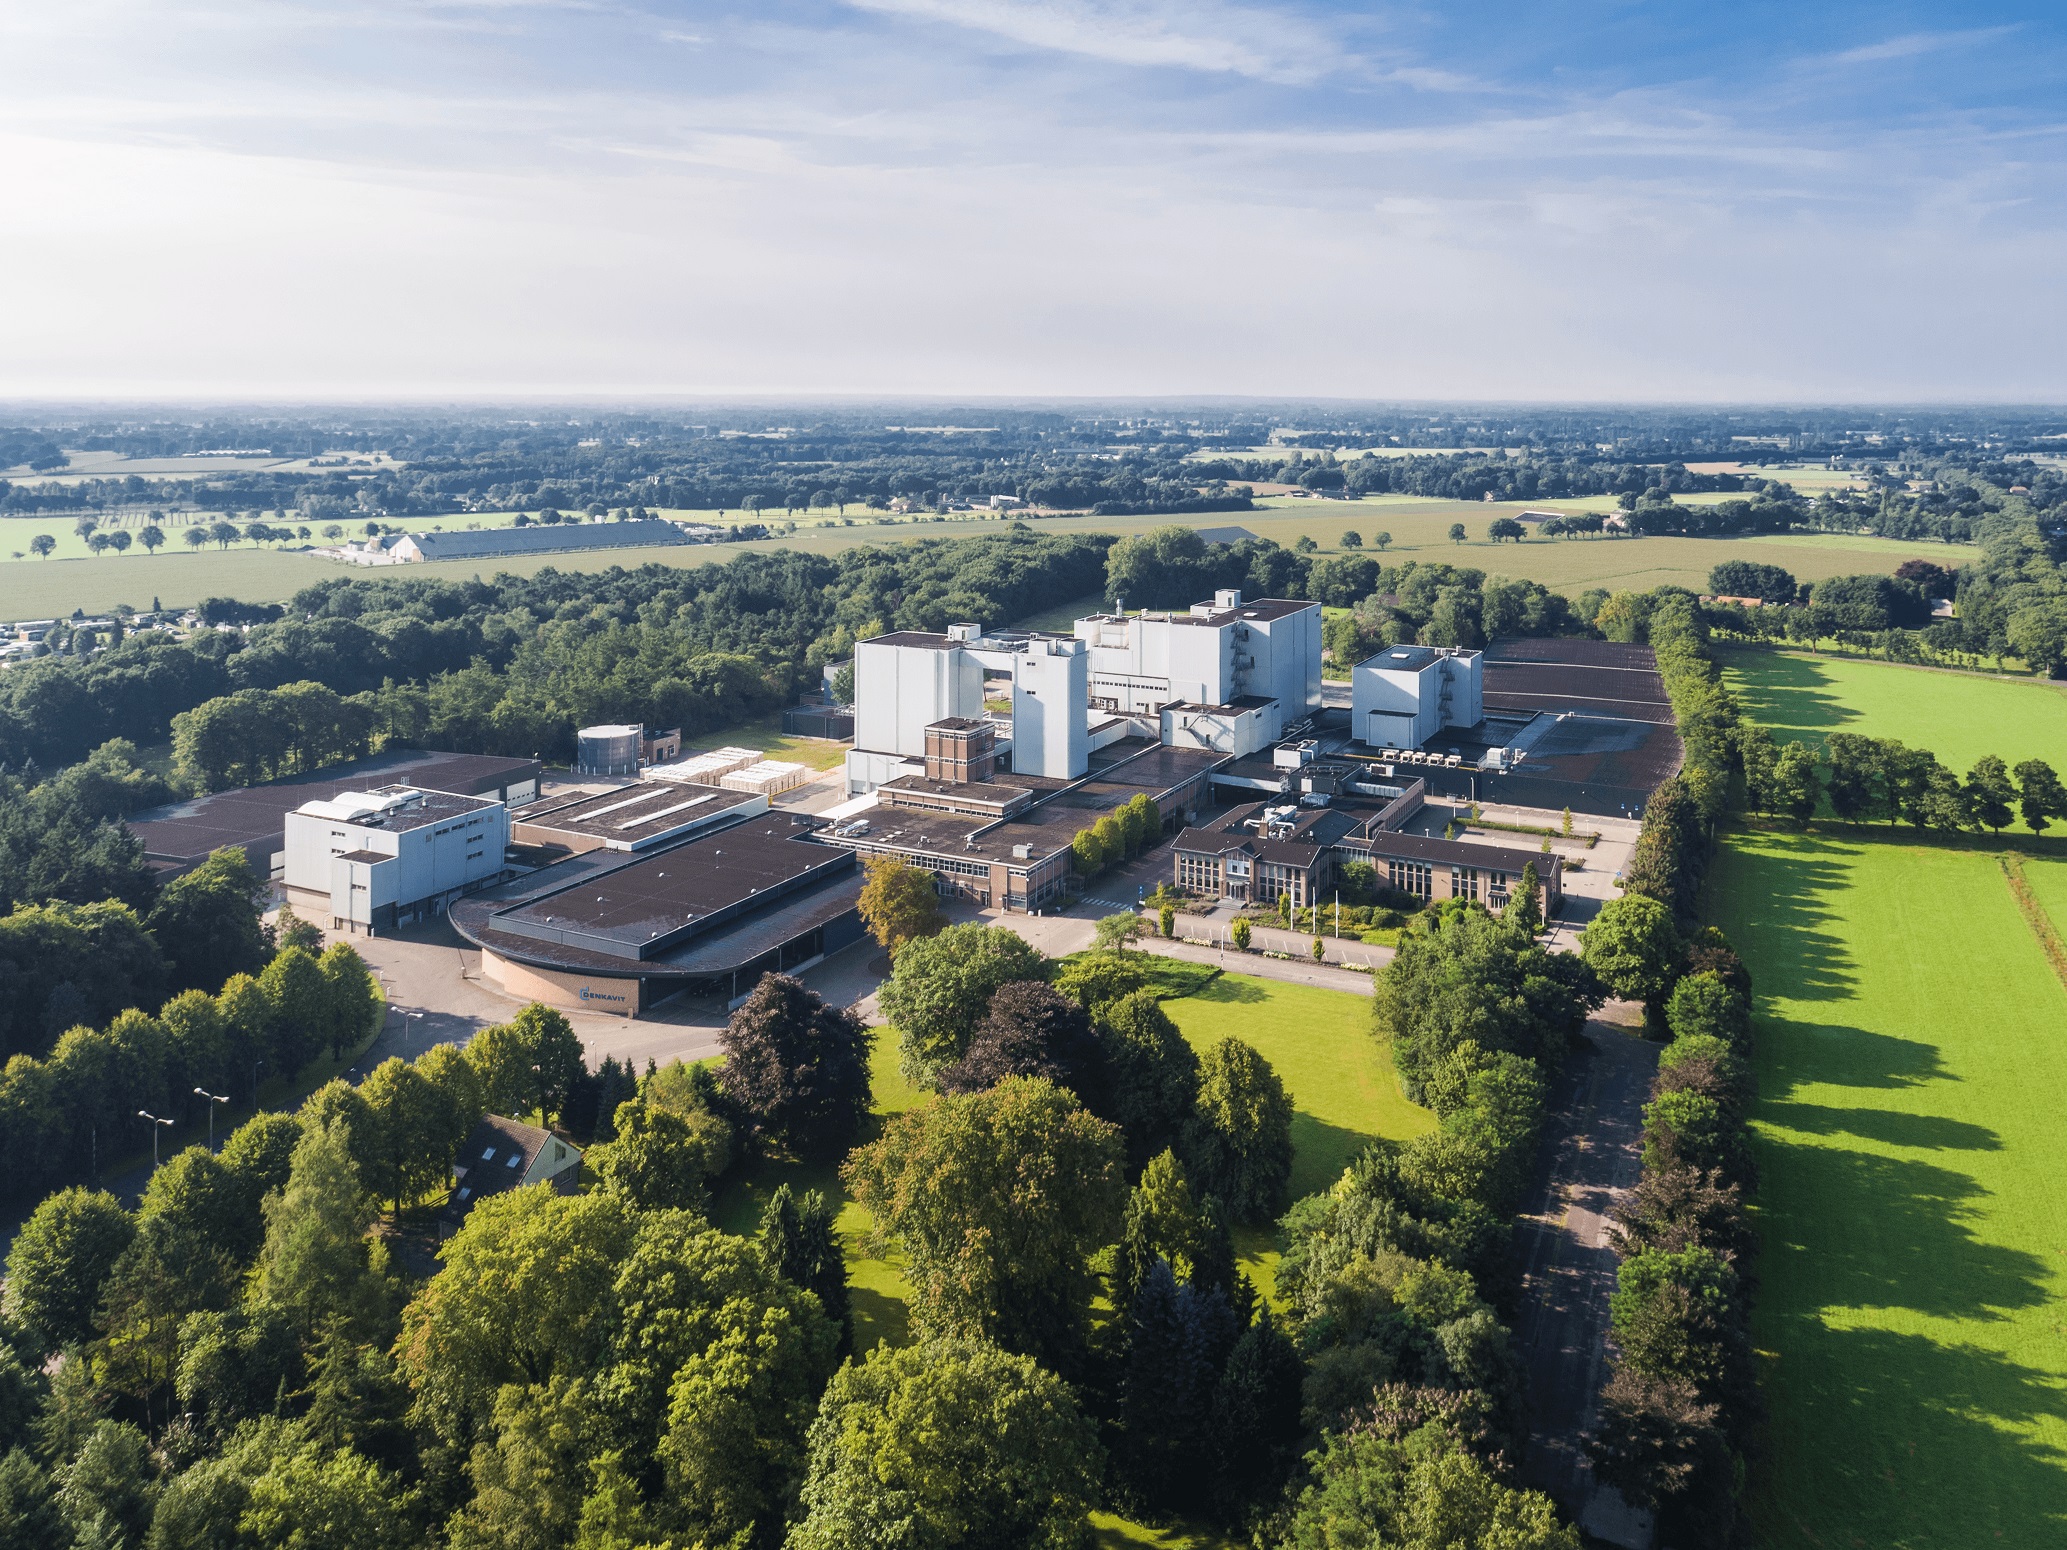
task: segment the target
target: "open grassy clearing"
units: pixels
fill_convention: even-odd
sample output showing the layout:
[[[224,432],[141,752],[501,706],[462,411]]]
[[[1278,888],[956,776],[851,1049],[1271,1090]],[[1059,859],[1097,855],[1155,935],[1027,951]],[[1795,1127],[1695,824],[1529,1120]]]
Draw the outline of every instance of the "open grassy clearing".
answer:
[[[1136,1523],[1106,1512],[1095,1512],[1091,1516],[1093,1543],[1103,1550],[1118,1550],[1131,1546],[1146,1547],[1150,1550],[1241,1550],[1239,1541],[1211,1530],[1184,1525],[1159,1528]]]
[[[842,763],[850,744],[787,734],[782,731],[782,712],[778,710],[757,719],[722,731],[685,736],[682,745],[683,756],[726,746],[738,746],[761,750],[768,759],[802,763],[822,772]]]
[[[2037,757],[2067,768],[2067,695],[2050,683],[1754,648],[1718,650],[1726,678],[1751,718],[1772,729],[1776,739],[1817,744],[1834,731],[1894,738],[1932,752],[1949,767],[1963,773],[1982,755],[1997,754],[2013,767],[2021,760]]]
[[[2060,933],[2067,937],[2067,855],[2058,853],[2042,855],[2026,853],[2023,865],[2027,884]]]
[[[1710,884],[1714,918],[1738,945],[1759,985],[1759,1098],[1755,1114],[1762,1252],[1754,1322],[1771,1429],[1751,1493],[1760,1545],[1934,1547],[2056,1544],[2067,1531],[2067,1141],[2058,1117],[2067,1103],[2067,1000],[1984,845],[1939,848],[1855,830],[1815,834],[1747,832],[1729,838]]]
[[[1222,974],[1196,994],[1164,1004],[1186,1039],[1200,1052],[1230,1035],[1246,1041],[1270,1062],[1294,1100],[1292,1195],[1294,1199],[1329,1188],[1358,1151],[1374,1138],[1406,1139],[1435,1128],[1434,1116],[1401,1096],[1388,1049],[1374,1037],[1368,997],[1234,974]],[[1274,1228],[1242,1228],[1235,1235],[1241,1265],[1262,1294],[1275,1300],[1275,1270],[1280,1256]]]

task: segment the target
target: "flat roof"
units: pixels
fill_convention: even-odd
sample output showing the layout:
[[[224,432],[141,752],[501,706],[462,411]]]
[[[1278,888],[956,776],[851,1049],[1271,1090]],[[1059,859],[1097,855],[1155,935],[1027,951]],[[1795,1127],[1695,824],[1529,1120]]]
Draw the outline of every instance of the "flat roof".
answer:
[[[962,782],[933,780],[921,775],[905,775],[880,784],[879,790],[904,791],[961,797],[967,800],[995,805],[1004,805],[1037,794],[1031,786],[1000,781]]]
[[[944,650],[967,643],[952,640],[944,634],[913,631],[895,631],[863,640],[860,644]]]
[[[576,792],[549,796],[512,810],[511,824],[598,839],[617,847],[641,848],[691,828],[701,827],[727,811],[762,799],[758,795],[695,782],[650,780],[598,793]]]
[[[1487,711],[1579,712],[1664,725],[1673,723],[1672,710],[1650,646],[1553,638],[1498,640],[1486,652],[1482,700]]]
[[[297,815],[356,828],[403,832],[426,827],[458,815],[500,805],[492,799],[408,787],[405,792],[388,789],[341,793],[334,798],[314,800],[295,810]],[[369,804],[362,810],[353,810],[352,798],[387,799],[378,807]],[[323,810],[333,806],[348,810],[336,813]]]
[[[736,920],[804,883],[853,868],[853,852],[812,841],[810,820],[785,814],[764,814],[614,867],[569,869],[558,884],[494,908],[487,925],[511,935],[585,949],[617,960],[653,958],[722,922]]]
[[[995,729],[995,724],[986,718],[948,717],[927,724],[925,730],[940,730],[952,732],[964,732],[981,730],[987,728]]]
[[[165,869],[183,869],[200,863],[212,850],[229,845],[258,853],[254,860],[259,864],[283,847],[285,815],[308,802],[386,785],[402,785],[463,795],[477,795],[537,777],[540,767],[536,759],[415,750],[392,751],[258,786],[235,788],[183,802],[138,812],[127,824],[143,843],[147,860]]]
[[[1364,661],[1361,666],[1384,670],[1418,671],[1438,660],[1439,654],[1435,648],[1416,644],[1399,644],[1375,654]]]

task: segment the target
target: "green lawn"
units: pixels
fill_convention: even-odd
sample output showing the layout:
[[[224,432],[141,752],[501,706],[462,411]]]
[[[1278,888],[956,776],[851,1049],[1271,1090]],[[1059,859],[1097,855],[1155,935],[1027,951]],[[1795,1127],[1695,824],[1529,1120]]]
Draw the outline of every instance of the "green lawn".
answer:
[[[761,750],[767,759],[804,763],[817,770],[827,770],[841,763],[850,745],[844,742],[790,735],[782,732],[782,712],[778,709],[762,717],[721,731],[685,737],[682,744],[683,757],[729,745]]]
[[[2067,859],[2058,855],[2040,856],[2027,854],[2024,865],[2026,881],[2057,929],[2067,937]],[[2019,844],[2028,846],[2029,842],[2019,835]]]
[[[1816,835],[1755,831],[1730,838],[1712,875],[1713,917],[1738,945],[1758,983],[1759,1097],[1755,1119],[1762,1252],[1753,1324],[1771,1421],[1751,1492],[1758,1544],[1769,1547],[2000,1547],[2067,1543],[2067,1091],[2067,1001],[1984,844],[1945,848],[1836,828]],[[2046,861],[2043,891],[2055,901],[2067,894],[2067,862]],[[1908,723],[1860,725],[1900,735]]]
[[[1963,773],[1982,755],[1994,753],[2013,766],[2033,756],[2067,769],[2067,694],[2048,683],[1761,649],[1736,649],[1719,652],[1727,680],[1751,718],[1771,728],[1780,740],[1818,743],[1831,732],[1843,731],[1891,738],[1932,751],[1947,767]]]
[[[836,1164],[767,1163],[734,1172],[718,1191],[711,1210],[713,1224],[728,1232],[751,1235],[756,1229],[769,1196],[784,1182],[798,1195],[819,1188],[843,1204],[837,1224],[846,1248],[855,1325],[855,1347],[862,1354],[884,1340],[901,1343],[909,1336],[906,1306],[909,1290],[897,1258],[870,1255],[861,1241],[870,1226],[867,1213],[847,1199]],[[920,1105],[928,1095],[907,1085],[900,1076],[895,1032],[879,1027],[871,1063],[876,1114],[885,1117]]]
[[[1200,1052],[1230,1034],[1249,1043],[1270,1062],[1294,1100],[1292,1195],[1296,1198],[1330,1188],[1359,1149],[1374,1138],[1406,1139],[1435,1127],[1433,1114],[1408,1102],[1400,1093],[1388,1050],[1374,1038],[1369,997],[1229,973],[1220,975],[1197,994],[1163,1004],[1189,1042]],[[1241,1264],[1264,1295],[1274,1298],[1278,1245],[1273,1228],[1243,1228],[1235,1234]]]

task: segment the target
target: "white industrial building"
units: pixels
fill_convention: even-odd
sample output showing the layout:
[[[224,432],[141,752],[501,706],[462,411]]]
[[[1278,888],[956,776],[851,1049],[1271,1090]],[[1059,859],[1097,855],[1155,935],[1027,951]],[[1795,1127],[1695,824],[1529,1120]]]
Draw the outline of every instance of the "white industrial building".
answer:
[[[1186,612],[1095,615],[1076,621],[1074,634],[1090,648],[1090,693],[1093,706],[1123,713],[1158,713],[1165,705],[1230,706],[1257,699],[1276,702],[1265,741],[1284,736],[1284,729],[1322,707],[1322,609],[1318,603],[1273,599],[1244,603],[1240,590],[1222,589],[1210,603],[1196,603]]]
[[[1172,746],[1246,755],[1269,745],[1321,707],[1321,609],[1319,604],[1272,599],[1244,604],[1238,591],[1226,590],[1185,613],[1093,616],[1076,621],[1073,635],[1003,633],[987,636],[976,624],[952,624],[944,634],[901,631],[859,642],[855,654],[855,746],[847,761],[847,790],[858,796],[892,781],[923,773],[929,726],[989,718],[997,725],[996,754],[1015,773],[1073,780],[1086,774],[1092,749],[1134,731]],[[985,676],[1010,679],[1010,717],[986,712]]]
[[[1009,679],[1012,711],[999,728],[996,747],[1016,771],[1070,780],[1086,773],[1091,745],[1086,647],[1074,638],[1045,634],[985,636],[975,624],[954,624],[943,634],[902,631],[860,642],[856,648],[855,748],[847,762],[849,792],[867,792],[886,782],[923,771],[928,728],[942,722],[985,720],[985,675]]]
[[[1483,656],[1478,651],[1405,644],[1391,647],[1358,664],[1352,672],[1352,735],[1359,741],[1376,748],[1416,749],[1446,729],[1472,728],[1483,719]]]
[[[291,900],[298,894],[310,905],[326,900],[332,930],[371,934],[441,912],[453,899],[503,878],[510,835],[509,810],[497,800],[391,785],[307,803],[285,817],[285,883]]]

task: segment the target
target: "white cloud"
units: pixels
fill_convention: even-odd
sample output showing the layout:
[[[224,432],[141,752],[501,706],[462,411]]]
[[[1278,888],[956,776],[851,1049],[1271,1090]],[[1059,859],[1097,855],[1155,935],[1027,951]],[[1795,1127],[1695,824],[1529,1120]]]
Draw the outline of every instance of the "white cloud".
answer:
[[[1182,4],[1167,0],[849,0],[860,9],[942,23],[992,35],[1028,47],[1081,55],[1123,65],[1172,67],[1203,72],[1222,72],[1282,83],[1313,80],[1341,64],[1340,45],[1316,27],[1294,16],[1198,0]]]
[[[1870,64],[1917,57],[1975,45],[2004,37],[2018,29],[2008,26],[1903,34],[1883,41],[1842,51],[1828,57],[1832,63],[1843,65]]]
[[[1580,90],[1534,78],[1483,101],[1435,60],[1280,89],[1288,73],[1341,50],[1255,8],[867,0],[832,29],[785,12],[601,7],[568,21],[557,4],[424,8],[496,27],[428,26],[369,0],[358,11],[221,1],[210,22],[118,0],[84,0],[0,29],[12,73],[1,103],[0,393],[395,394],[530,392],[1286,393],[1418,397],[2046,397],[2067,390],[2062,157],[2031,119],[1997,126],[1907,104],[1901,120],[1853,123],[1783,112],[1782,91]],[[661,47],[658,32],[691,13],[700,47]]]

